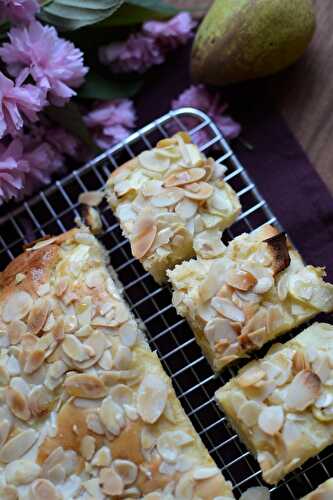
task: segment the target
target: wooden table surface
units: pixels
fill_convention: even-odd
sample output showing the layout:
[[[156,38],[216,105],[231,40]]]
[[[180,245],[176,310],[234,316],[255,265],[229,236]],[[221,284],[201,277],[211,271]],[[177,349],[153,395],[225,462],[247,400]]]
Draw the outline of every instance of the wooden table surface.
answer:
[[[317,171],[333,194],[333,28],[333,0],[313,0],[316,8],[317,28],[313,41],[300,61],[290,68],[270,78],[268,82],[274,98],[292,131],[304,148]],[[212,0],[168,0],[180,8],[191,9],[194,15],[203,16]]]

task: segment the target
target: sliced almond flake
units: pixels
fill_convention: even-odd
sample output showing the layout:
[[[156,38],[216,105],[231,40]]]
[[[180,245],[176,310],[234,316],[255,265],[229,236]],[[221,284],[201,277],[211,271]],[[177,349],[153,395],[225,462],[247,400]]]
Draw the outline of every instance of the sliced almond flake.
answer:
[[[36,350],[30,351],[27,355],[24,365],[23,369],[24,373],[29,374],[31,374],[38,370],[43,363],[45,358],[45,354],[43,350],[37,349]]]
[[[320,379],[324,385],[329,378],[331,373],[331,370],[329,358],[327,354],[325,353],[320,352],[316,359],[312,364],[312,370]]]
[[[38,334],[45,324],[49,313],[50,308],[50,304],[48,300],[43,298],[40,298],[35,301],[33,306],[29,314],[27,323],[29,331],[33,334]]]
[[[38,479],[31,485],[31,490],[34,500],[62,500],[62,495],[60,496],[56,488],[51,481],[44,479]]]
[[[145,151],[139,154],[137,158],[143,168],[157,173],[161,173],[168,169],[170,165],[170,161],[169,158],[164,157],[160,155],[157,155],[155,149],[151,150]]]
[[[91,321],[92,317],[93,305],[91,296],[85,296],[80,302],[76,304],[76,316],[78,320],[80,327],[89,325]]]
[[[29,407],[33,416],[38,417],[45,416],[45,414],[49,413],[50,408],[52,403],[52,399],[50,393],[41,385],[37,385],[31,390],[29,397]]]
[[[74,365],[79,369],[83,370],[89,368],[94,365],[99,361],[103,354],[106,347],[106,339],[103,333],[99,331],[94,331],[90,336],[83,344],[85,351],[88,355],[88,359],[82,362],[74,361]],[[93,351],[94,355],[92,357],[91,355]]]
[[[101,368],[105,370],[111,370],[113,367],[113,359],[110,350],[108,350],[104,352],[98,363]]]
[[[82,486],[88,494],[89,495],[88,499],[100,500],[104,500],[105,497],[101,489],[99,479],[95,478],[94,479],[90,479],[83,482]]]
[[[52,330],[55,327],[56,323],[55,317],[53,313],[54,312],[51,312],[48,317],[44,325],[43,330],[44,332],[48,332]]]
[[[78,200],[80,204],[83,204],[94,207],[98,206],[102,201],[104,197],[104,193],[101,191],[89,191],[80,194]]]
[[[205,182],[201,182],[199,183],[195,183],[184,186],[184,195],[188,198],[195,200],[202,201],[208,200],[212,195],[214,191],[214,187],[209,184]]]
[[[168,386],[162,378],[154,374],[146,374],[143,379],[138,389],[137,404],[138,412],[143,421],[151,424],[157,421],[164,411],[168,396]]]
[[[111,463],[111,452],[109,447],[105,446],[103,446],[96,452],[92,460],[92,465],[98,467],[108,467]]]
[[[268,488],[262,487],[252,487],[248,489],[241,495],[240,500],[270,500],[270,493]]]
[[[262,405],[255,401],[245,401],[239,408],[237,413],[237,417],[244,422],[247,426],[252,427],[256,425],[257,425],[258,419],[259,416],[262,410]]]
[[[204,303],[206,304],[200,304],[198,308],[197,309],[197,316],[202,320],[205,322],[208,322],[212,320],[217,317],[217,311],[211,307],[209,303]],[[176,308],[175,297],[175,292],[174,291],[173,296],[173,303]],[[182,293],[182,297],[183,299],[183,295]]]
[[[103,400],[99,413],[101,421],[108,431],[112,434],[116,436],[120,434],[121,430],[125,425],[126,422],[124,416],[124,412],[121,406],[114,402],[110,396]]]
[[[242,374],[237,377],[237,382],[239,386],[243,388],[250,387],[255,385],[266,377],[266,372],[258,367],[257,365],[254,366],[245,370]]]
[[[198,466],[200,467],[195,467],[193,471],[193,478],[196,480],[203,480],[211,478],[221,473],[217,467],[208,467]]]
[[[96,434],[100,435],[104,435],[105,431],[105,429],[100,419],[98,414],[94,413],[90,413],[86,416],[86,420],[87,428]]]
[[[125,382],[129,385],[136,385],[141,374],[140,370],[134,369],[129,370],[115,370],[107,371],[101,374],[101,378],[106,385],[112,385],[116,383]]]
[[[41,471],[41,467],[37,464],[29,460],[24,460],[16,460],[6,466],[5,471],[5,477],[8,484],[16,485],[20,485],[29,484],[39,476]]]
[[[165,189],[159,194],[153,197],[150,201],[151,205],[157,208],[163,208],[170,207],[178,203],[183,199],[185,194],[184,190],[180,188],[175,187],[173,188],[169,188]]]
[[[87,352],[84,348],[84,345],[78,338],[71,334],[67,334],[64,339],[62,343],[62,348],[66,355],[71,359],[78,362],[82,362],[88,360],[89,356]]]
[[[19,343],[21,339],[21,338],[26,332],[27,328],[24,322],[20,320],[13,320],[8,324],[7,331],[9,341],[11,345],[15,345]]]
[[[175,208],[175,213],[180,216],[183,220],[188,220],[192,218],[196,215],[198,208],[198,204],[193,201],[187,198],[185,198],[178,203]]]
[[[9,419],[2,419],[0,422],[0,448],[3,446],[6,441],[8,437],[12,426],[11,422],[11,418],[7,418]]]
[[[37,295],[41,297],[48,294],[50,291],[50,284],[47,282],[42,284],[37,288]]]
[[[226,271],[225,264],[220,261],[215,261],[211,266],[206,277],[202,283],[199,290],[199,296],[203,303],[207,301],[216,295],[225,281],[225,277]]]
[[[311,368],[310,367],[310,365],[308,361],[304,352],[299,350],[295,352],[293,359],[293,367],[296,373],[303,370]]]
[[[194,480],[191,473],[189,472],[181,476],[178,482],[175,490],[175,494],[176,498],[180,498],[186,500],[190,500],[194,498]]]
[[[33,300],[31,296],[28,292],[24,291],[15,291],[10,295],[4,303],[2,309],[2,318],[4,322],[9,323],[10,321],[23,319],[27,315],[31,309],[33,305]]]
[[[22,282],[26,277],[27,276],[23,273],[17,273],[15,276],[15,284],[18,284]]]
[[[109,467],[110,468],[103,468],[100,473],[100,481],[102,484],[102,489],[105,494],[113,496],[117,496],[122,494],[124,489],[124,484],[122,479],[116,472],[113,468]]]
[[[82,440],[80,444],[80,450],[81,454],[86,460],[90,461],[93,456],[95,452],[96,441],[94,437],[87,435],[82,438]]]
[[[20,458],[31,448],[38,438],[38,432],[32,429],[30,429],[21,432],[14,437],[7,441],[5,445],[1,448],[0,453],[0,461],[5,463],[9,463]]]
[[[153,243],[157,233],[157,226],[154,218],[147,216],[140,218],[137,223],[135,231],[135,236],[131,244],[133,256],[139,259],[143,257],[147,254],[151,247]]]
[[[61,297],[66,291],[69,285],[69,278],[66,276],[63,276],[59,277],[55,285],[55,294],[57,297]]]
[[[289,409],[297,411],[304,411],[308,407],[314,403],[319,396],[321,387],[320,378],[310,370],[303,370],[298,372],[289,386],[286,397],[285,404]]]
[[[84,374],[77,374],[71,375],[67,377],[64,383],[64,387],[69,395],[81,398],[94,399],[99,399],[105,396],[107,392],[104,383],[96,375]]]
[[[17,488],[13,486],[7,485],[0,485],[0,498],[3,500],[19,500]]]
[[[227,273],[226,280],[229,285],[239,290],[243,291],[247,291],[253,288],[257,282],[257,280],[255,276],[249,272],[241,269],[230,269]]]
[[[278,433],[281,429],[283,425],[284,419],[284,414],[282,406],[272,406],[268,407],[265,407],[261,412],[258,419],[258,425],[261,430],[265,433],[272,436]]]
[[[193,182],[197,182],[203,179],[206,175],[206,170],[203,168],[191,168],[184,170],[176,171],[164,179],[164,186],[168,188],[168,187],[172,187],[181,186],[193,183]]]
[[[24,421],[28,421],[31,416],[31,411],[30,411],[27,399],[24,394],[9,386],[6,390],[6,402],[12,413],[19,419]]]
[[[114,360],[114,365],[116,369],[121,370],[126,370],[130,368],[132,362],[133,356],[132,352],[127,346],[121,345],[120,345],[117,350]]]
[[[204,329],[204,333],[211,346],[214,348],[215,344],[222,340],[226,340],[230,343],[238,342],[238,338],[235,331],[228,320],[221,318],[214,318],[207,323]]]
[[[110,395],[111,395],[114,402],[121,406],[124,406],[125,404],[130,405],[133,403],[134,397],[134,393],[132,389],[126,385],[124,384],[117,384],[110,389]]]
[[[138,474],[138,468],[136,464],[128,460],[117,459],[115,460],[114,460],[112,464],[115,471],[122,479],[124,485],[126,486],[131,484],[135,482]]]
[[[59,464],[56,465],[50,469],[47,475],[47,479],[48,479],[53,483],[62,483],[65,481],[66,477],[66,472],[63,466]]]
[[[190,164],[188,165],[195,167],[201,165],[202,163],[203,158],[204,158],[197,145],[190,143],[186,143],[184,144],[179,142],[178,145],[184,160],[186,164]]]
[[[261,299],[259,295],[251,291],[245,292],[241,292],[243,291],[236,290],[236,293],[241,300],[246,302],[255,304],[259,302],[260,302]]]
[[[317,400],[316,399],[315,406],[318,408],[326,408],[332,405],[333,403],[333,394],[328,392],[322,392]]]
[[[214,297],[211,302],[212,307],[214,307],[219,314],[232,321],[239,322],[245,322],[245,316],[244,312],[233,304],[230,300],[223,298],[218,297]]]

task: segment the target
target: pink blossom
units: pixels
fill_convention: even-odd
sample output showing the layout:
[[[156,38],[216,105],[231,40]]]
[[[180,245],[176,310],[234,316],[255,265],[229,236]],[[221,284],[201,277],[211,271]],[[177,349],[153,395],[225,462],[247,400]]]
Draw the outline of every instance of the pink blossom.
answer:
[[[30,194],[38,187],[45,184],[49,184],[51,180],[51,175],[56,171],[63,167],[64,160],[62,155],[48,143],[42,143],[23,153],[24,157],[29,166],[29,173],[26,175],[23,190],[24,195]]]
[[[188,12],[181,12],[170,20],[165,22],[161,21],[148,21],[143,24],[143,33],[153,39],[165,50],[174,49],[184,44],[193,37],[193,29],[196,25],[191,16]]]
[[[40,88],[44,89],[52,103],[58,105],[64,105],[76,92],[72,89],[81,85],[88,70],[83,64],[83,53],[70,42],[59,37],[55,29],[49,26],[44,26],[38,22],[33,22],[27,27],[16,27],[11,29],[9,33],[10,43],[5,43],[0,50],[0,55],[8,66],[8,70],[12,76],[20,76],[22,80],[30,74]]]
[[[28,163],[23,156],[23,146],[20,139],[17,138],[12,141],[8,147],[0,144],[0,205],[11,199],[18,199],[21,197],[25,179],[25,175],[29,169]]]
[[[177,109],[181,107],[194,107],[204,112],[211,117],[222,133],[227,139],[232,139],[238,136],[241,131],[241,126],[228,115],[223,114],[227,108],[227,104],[221,104],[219,94],[211,92],[203,85],[193,85],[180,94],[172,103],[172,109]],[[208,131],[204,129],[198,131],[195,138],[198,143],[203,144],[209,140]],[[193,128],[196,124],[194,119],[188,117],[186,125],[190,128]]]
[[[99,53],[100,61],[104,64],[109,65],[114,73],[126,73],[135,72],[142,73],[152,66],[163,63],[167,52],[187,42],[193,35],[193,28],[196,24],[192,20],[190,14],[184,12],[178,14],[169,21],[151,21],[144,23],[142,31],[135,34],[130,35],[126,42],[120,43],[113,43],[107,46],[100,48]]]
[[[114,73],[127,73],[134,72],[143,73],[149,68],[154,65],[162,64],[165,59],[164,55],[160,48],[153,39],[140,33],[131,35],[125,43],[114,43],[99,49],[99,57],[101,62],[110,66]]]
[[[45,103],[44,94],[38,87],[30,84],[22,85],[16,84],[2,73],[0,71],[0,139],[7,133],[14,135],[22,128],[24,123],[22,114],[24,115],[31,121],[37,121],[37,113],[41,110]]]
[[[80,152],[79,150],[81,146],[80,141],[75,137],[69,133],[65,129],[58,127],[52,127],[45,130],[45,140],[51,145],[60,153],[62,153],[74,158],[78,157]]]
[[[0,21],[8,20],[14,23],[27,23],[33,20],[35,15],[40,9],[39,3],[35,0],[0,0]]]
[[[114,144],[125,139],[131,132],[135,125],[136,117],[133,104],[130,100],[124,99],[118,99],[120,100],[106,101],[96,105],[94,110],[91,111],[84,116],[84,121],[89,128],[92,129],[93,134],[96,144],[103,149],[106,149],[110,147]]]

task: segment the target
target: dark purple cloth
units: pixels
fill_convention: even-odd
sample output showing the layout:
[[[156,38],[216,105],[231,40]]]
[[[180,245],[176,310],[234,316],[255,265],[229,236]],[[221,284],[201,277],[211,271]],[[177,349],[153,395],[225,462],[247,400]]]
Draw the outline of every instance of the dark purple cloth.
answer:
[[[306,155],[275,108],[266,91],[266,82],[263,80],[222,89],[221,94],[230,105],[229,112],[239,120],[243,127],[242,138],[253,147],[250,151],[237,140],[232,143],[233,148],[260,191],[287,232],[307,263],[315,265],[326,266],[329,279],[333,282],[333,200],[328,190],[310,163]],[[136,100],[140,126],[168,111],[173,98],[190,85],[189,66],[189,52],[186,48],[177,52],[177,56],[151,73],[150,79]]]

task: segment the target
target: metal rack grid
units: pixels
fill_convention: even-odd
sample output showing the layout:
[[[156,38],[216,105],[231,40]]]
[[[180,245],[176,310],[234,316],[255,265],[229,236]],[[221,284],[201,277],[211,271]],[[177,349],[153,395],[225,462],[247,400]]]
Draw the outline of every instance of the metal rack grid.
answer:
[[[129,244],[122,235],[119,226],[110,209],[105,204],[100,208],[105,230],[100,238],[109,254],[111,262],[124,286],[124,293],[133,311],[145,324],[151,348],[156,349],[166,370],[171,377],[179,399],[206,446],[227,479],[231,480],[236,498],[249,487],[263,485],[258,464],[238,438],[214,402],[214,391],[237,373],[237,366],[216,377],[202,355],[186,322],[178,316],[171,304],[171,295],[168,287],[159,287],[132,256]],[[39,194],[8,213],[0,215],[0,260],[2,268],[22,251],[22,244],[48,234],[58,234],[72,228],[79,214],[78,195],[84,191],[101,189],[112,170],[144,149],[151,148],[156,141],[177,130],[187,130],[194,140],[204,132],[207,142],[200,147],[204,152],[228,167],[226,179],[238,193],[243,207],[242,214],[224,236],[227,241],[245,231],[252,231],[267,222],[280,226],[271,210],[217,128],[207,115],[192,108],[183,108],[171,112],[154,121],[109,150]],[[287,476],[286,480],[271,490],[273,500],[278,498],[299,499],[333,474],[333,451],[329,448],[319,456],[311,460],[301,469]]]

